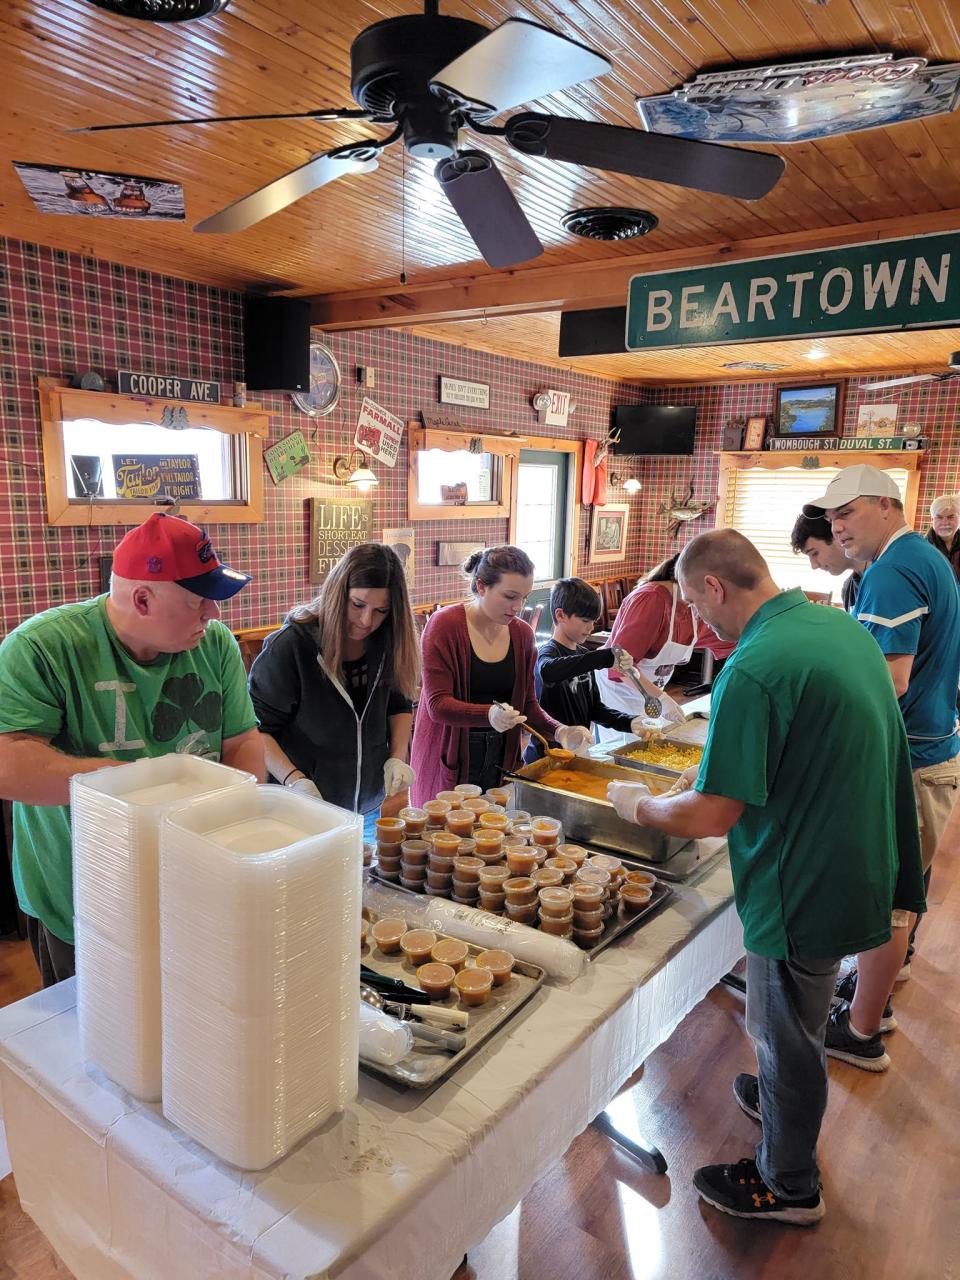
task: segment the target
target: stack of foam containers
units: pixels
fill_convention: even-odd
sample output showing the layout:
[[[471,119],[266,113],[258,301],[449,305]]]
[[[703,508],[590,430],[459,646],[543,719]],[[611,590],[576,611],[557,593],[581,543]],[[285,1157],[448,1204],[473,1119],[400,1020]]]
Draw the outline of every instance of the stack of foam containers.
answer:
[[[357,992],[361,904],[362,820],[354,814],[273,786],[262,786],[224,797],[195,801],[166,814],[161,831],[161,936],[164,1116],[219,1157],[245,1170],[269,1165],[357,1095],[359,1023]]]
[[[74,776],[71,785],[71,804],[79,1038],[85,1057],[97,1064],[110,1078],[139,1099],[156,1102],[161,1096],[161,1041],[159,919],[159,820],[166,809],[192,797],[256,787],[254,776],[195,756],[171,754]]]

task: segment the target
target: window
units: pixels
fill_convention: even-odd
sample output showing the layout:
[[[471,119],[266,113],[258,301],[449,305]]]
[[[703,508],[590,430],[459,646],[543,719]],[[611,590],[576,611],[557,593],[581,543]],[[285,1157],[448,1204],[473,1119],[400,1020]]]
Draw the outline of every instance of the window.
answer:
[[[238,477],[233,455],[239,439],[205,427],[176,430],[148,423],[111,424],[88,418],[62,422],[64,464],[69,498],[88,502],[90,497],[129,501],[156,501],[160,496],[208,501],[229,501],[237,499]]]
[[[794,554],[790,545],[790,533],[804,503],[823,494],[828,484],[841,471],[839,466],[820,466],[812,471],[795,465],[770,467],[754,465],[744,469],[732,468],[728,471],[725,500],[718,509],[724,514],[717,524],[736,528],[753,542],[768,563],[773,580],[782,588],[800,587],[803,591],[832,592],[834,601],[839,601],[842,583],[847,575],[833,577],[821,570],[811,569],[807,556]],[[897,484],[909,513],[911,467],[884,466]],[[874,465],[881,465],[874,456],[859,455],[849,460],[853,462],[869,461]]]
[[[499,461],[491,453],[472,453],[466,449],[448,450],[433,448],[418,452],[416,456],[417,467],[418,501],[423,504],[438,505],[465,505],[491,502],[495,485],[499,488]]]
[[[419,427],[414,421],[408,424],[408,441],[411,465],[408,470],[408,516],[410,520],[463,519],[469,517],[503,517],[508,515],[518,444],[510,439],[493,435],[471,435],[464,431]]]
[[[520,453],[516,510],[515,542],[533,559],[535,568],[534,577],[537,582],[553,581],[564,576],[567,515],[567,477],[568,455],[563,452],[522,449]]]

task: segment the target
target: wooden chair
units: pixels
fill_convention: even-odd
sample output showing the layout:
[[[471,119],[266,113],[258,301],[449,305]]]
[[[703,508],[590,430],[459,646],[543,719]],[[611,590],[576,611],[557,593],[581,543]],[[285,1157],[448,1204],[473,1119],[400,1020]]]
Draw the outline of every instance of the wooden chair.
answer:
[[[605,579],[602,584],[602,595],[608,628],[612,626],[623,597],[622,583],[620,579]]]
[[[259,653],[267,636],[279,629],[280,624],[274,624],[268,626],[240,629],[233,633],[238,642],[245,669],[249,673],[252,664]]]
[[[804,594],[808,601],[817,604],[826,605],[830,606],[832,599],[832,591],[828,592],[822,592],[808,591],[804,590]]]
[[[528,623],[535,634],[543,611],[543,603],[525,606],[520,615],[522,620]]]
[[[602,580],[587,580],[589,586],[595,590],[600,599],[601,606],[601,610],[596,629],[605,630],[609,625],[607,617]]]

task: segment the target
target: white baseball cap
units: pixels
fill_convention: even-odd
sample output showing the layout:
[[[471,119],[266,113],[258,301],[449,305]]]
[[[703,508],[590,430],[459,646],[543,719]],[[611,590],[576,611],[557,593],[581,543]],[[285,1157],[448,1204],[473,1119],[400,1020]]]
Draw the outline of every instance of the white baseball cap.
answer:
[[[822,516],[824,511],[842,507],[859,497],[887,497],[901,499],[901,493],[895,481],[887,472],[867,464],[857,464],[845,468],[829,485],[823,496],[803,505],[803,514],[811,518]]]

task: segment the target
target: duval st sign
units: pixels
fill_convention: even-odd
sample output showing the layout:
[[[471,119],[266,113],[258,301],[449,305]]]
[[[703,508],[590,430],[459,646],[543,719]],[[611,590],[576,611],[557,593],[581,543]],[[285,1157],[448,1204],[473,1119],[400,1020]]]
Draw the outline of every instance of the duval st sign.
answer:
[[[726,262],[721,265],[634,275],[629,284],[626,324],[626,347],[630,350],[714,345],[781,339],[960,325],[960,232],[948,232],[760,258]]]

